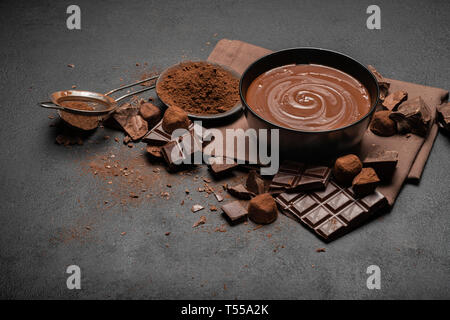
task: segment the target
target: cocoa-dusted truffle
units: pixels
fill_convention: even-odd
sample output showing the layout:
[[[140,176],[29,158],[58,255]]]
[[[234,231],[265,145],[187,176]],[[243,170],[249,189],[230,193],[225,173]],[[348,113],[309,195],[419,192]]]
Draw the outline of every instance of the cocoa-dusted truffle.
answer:
[[[172,106],[167,109],[163,117],[162,126],[163,130],[170,134],[177,129],[189,129],[190,121],[186,112],[182,109],[176,106]]]
[[[334,166],[333,170],[333,174],[336,180],[341,184],[345,186],[350,185],[354,177],[359,174],[362,168],[362,163],[356,155],[350,154],[349,155],[343,156],[337,159]]]
[[[357,197],[363,197],[370,194],[374,192],[380,181],[380,180],[373,168],[368,167],[362,169],[360,173],[353,179],[352,186],[354,192]]]
[[[269,193],[263,193],[253,198],[250,202],[248,208],[249,218],[254,222],[260,224],[269,224],[276,220],[278,214],[277,207],[275,201]]]
[[[375,134],[381,136],[386,136],[386,137],[394,135],[397,131],[396,127],[396,123],[389,117],[392,111],[386,110],[382,111],[379,111],[375,113],[371,122],[370,127],[371,131]]]
[[[450,103],[447,103],[437,107],[437,120],[440,127],[450,132]]]
[[[139,113],[148,123],[149,127],[153,127],[154,126],[160,121],[162,117],[162,113],[160,108],[149,102],[145,102],[140,105]]]

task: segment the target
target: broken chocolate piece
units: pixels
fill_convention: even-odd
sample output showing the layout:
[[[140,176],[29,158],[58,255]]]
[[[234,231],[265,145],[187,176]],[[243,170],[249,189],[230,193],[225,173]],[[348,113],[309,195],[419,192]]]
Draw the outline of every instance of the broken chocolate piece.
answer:
[[[380,93],[380,99],[383,100],[385,99],[388,94],[389,89],[390,85],[390,82],[387,81],[373,66],[369,65],[368,64],[368,69],[372,72],[376,79],[379,85]]]
[[[374,169],[378,176],[382,181],[390,181],[396,169],[397,164],[398,160],[398,151],[379,151],[375,150],[370,152],[363,161],[363,165],[366,167],[370,167]]]
[[[352,182],[354,177],[360,172],[362,168],[362,164],[359,158],[356,155],[350,154],[345,156],[339,157],[336,161],[333,169],[333,173],[335,180],[345,186],[349,186]]]
[[[140,104],[139,111],[140,115],[147,121],[149,127],[152,127],[158,123],[162,118],[163,114],[160,108],[149,102],[145,102]]]
[[[448,102],[438,107],[437,108],[437,120],[440,127],[448,131],[450,131],[450,103]]]
[[[210,159],[210,163],[209,167],[213,174],[217,176],[223,175],[229,172],[233,169],[237,167],[238,165],[235,161],[231,159],[232,163],[227,163],[227,159],[225,158],[213,158],[215,159]]]
[[[192,206],[191,211],[194,212],[194,213],[204,209],[204,207],[198,204],[196,204]]]
[[[432,115],[430,110],[421,97],[420,96],[415,99],[409,100],[403,103],[399,106],[397,111],[391,113],[389,116],[392,120],[396,121],[398,128],[400,132],[405,133],[411,132],[420,136],[425,137],[428,133],[432,118]]]
[[[157,125],[150,130],[142,139],[142,141],[152,145],[160,146],[164,145],[172,140],[172,135],[163,130],[162,125],[162,120]],[[196,123],[191,123],[188,130],[193,132],[197,136],[201,139],[202,145],[206,144],[204,140],[210,141],[211,132],[203,127]]]
[[[333,180],[331,180],[324,191],[313,191],[305,193],[284,193],[276,197],[276,201],[283,213],[291,217],[296,219],[309,228],[326,241],[329,241],[353,229],[383,207],[387,206],[387,200],[381,193],[377,191],[363,198],[356,198],[351,188],[343,188]]]
[[[192,227],[194,228],[204,224],[206,223],[206,218],[205,216],[201,216],[199,220],[198,221],[194,223]]]
[[[130,136],[132,140],[137,140],[143,137],[147,133],[148,129],[148,125],[146,121],[139,114],[139,110],[136,106],[126,103],[121,106],[114,112],[113,117],[121,126],[126,133]]]
[[[188,165],[193,164],[195,159],[201,159],[202,155],[202,145],[200,137],[191,130],[176,139],[169,142],[162,147],[161,146],[161,151],[164,158],[170,169],[171,170],[182,167],[182,165]]]
[[[396,123],[390,118],[391,111],[387,110],[386,110],[376,112],[375,113],[370,124],[370,128],[373,133],[380,136],[384,136],[386,137],[394,135],[397,131]]]
[[[238,184],[238,185],[231,187],[227,187],[227,191],[232,195],[239,199],[246,200],[248,200],[252,198],[252,197],[256,195],[254,193],[247,190],[242,184]]]
[[[352,186],[354,192],[356,197],[363,197],[370,194],[374,192],[380,181],[374,169],[369,167],[362,169],[360,173],[353,179]]]
[[[162,127],[164,131],[170,134],[177,129],[188,129],[191,123],[188,117],[188,115],[184,110],[180,108],[175,106],[171,106],[165,111],[162,122]]]
[[[156,159],[162,159],[163,157],[161,150],[161,148],[157,146],[147,146],[146,150],[149,155]]]
[[[255,170],[251,170],[248,175],[246,182],[246,186],[247,190],[255,194],[263,194],[265,190],[265,186],[264,181]]]
[[[239,201],[233,201],[222,206],[222,209],[224,213],[224,215],[227,219],[230,224],[234,225],[247,220],[248,211],[241,205]]]
[[[273,191],[279,189],[287,190],[285,192],[290,192],[312,190],[324,189],[331,175],[331,169],[324,166],[320,166],[306,165],[303,163],[291,161],[284,161],[280,167],[278,173],[274,176],[270,185],[270,189]]]
[[[408,96],[408,95],[407,91],[401,90],[392,93],[387,96],[384,100],[382,104],[386,108],[391,111],[395,110],[401,103],[407,100]]]
[[[261,224],[269,224],[273,222],[277,219],[278,214],[276,202],[270,194],[264,193],[257,196],[250,200],[248,211],[250,220],[256,223]]]

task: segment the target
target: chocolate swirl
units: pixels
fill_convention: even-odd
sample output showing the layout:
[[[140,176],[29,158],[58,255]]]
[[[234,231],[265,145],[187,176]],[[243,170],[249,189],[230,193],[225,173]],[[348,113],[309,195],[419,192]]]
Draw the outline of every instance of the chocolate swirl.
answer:
[[[247,92],[246,100],[252,109],[263,118],[279,125],[295,129],[310,131],[318,131],[339,128],[357,121],[370,110],[370,99],[367,89],[358,81],[349,75],[334,68],[318,65],[287,65],[270,70],[256,78],[251,84]]]

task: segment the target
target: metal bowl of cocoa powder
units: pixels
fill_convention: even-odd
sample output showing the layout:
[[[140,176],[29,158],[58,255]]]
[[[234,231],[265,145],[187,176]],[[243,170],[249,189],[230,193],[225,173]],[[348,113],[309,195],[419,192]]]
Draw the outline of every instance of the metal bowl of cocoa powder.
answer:
[[[156,83],[156,92],[160,100],[167,106],[178,106],[187,112],[189,117],[194,120],[202,120],[207,121],[228,118],[236,115],[241,112],[243,109],[239,94],[239,84],[240,76],[234,71],[220,65],[204,61],[185,61],[170,67],[163,72],[159,77]]]

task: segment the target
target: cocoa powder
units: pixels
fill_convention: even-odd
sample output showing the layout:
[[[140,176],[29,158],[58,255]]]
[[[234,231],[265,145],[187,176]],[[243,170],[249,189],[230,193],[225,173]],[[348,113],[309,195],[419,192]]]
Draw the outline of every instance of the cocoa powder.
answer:
[[[157,92],[160,99],[170,106],[176,106],[181,108],[191,114],[216,114],[226,112],[236,105],[239,100],[239,80],[228,71],[216,65],[205,62],[193,62],[189,61],[181,63],[175,67],[168,70],[157,83]]]
[[[74,127],[83,130],[87,131],[92,130],[98,127],[100,121],[98,116],[94,115],[83,115],[64,111],[60,111],[60,116],[65,122]],[[61,103],[62,106],[74,109],[81,110],[92,110],[94,109],[85,102],[77,101],[66,101]]]

